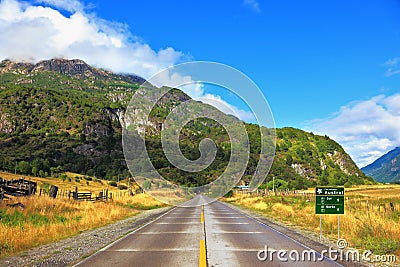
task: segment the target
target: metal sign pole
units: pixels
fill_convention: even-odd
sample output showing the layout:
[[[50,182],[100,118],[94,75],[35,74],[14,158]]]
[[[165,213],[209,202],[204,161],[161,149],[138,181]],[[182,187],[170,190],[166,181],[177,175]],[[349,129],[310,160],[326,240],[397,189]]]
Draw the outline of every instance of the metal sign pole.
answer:
[[[322,241],[322,215],[320,215],[320,241]]]

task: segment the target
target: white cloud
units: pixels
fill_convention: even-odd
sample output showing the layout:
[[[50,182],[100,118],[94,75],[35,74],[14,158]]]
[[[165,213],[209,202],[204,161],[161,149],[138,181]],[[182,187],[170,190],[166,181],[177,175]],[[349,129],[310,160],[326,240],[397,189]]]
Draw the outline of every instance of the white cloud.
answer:
[[[261,12],[260,5],[259,7],[259,2],[256,0],[244,0],[243,3],[245,5],[251,8],[254,12],[259,13]]]
[[[340,108],[340,110],[329,118],[314,120],[306,123],[306,130],[321,134],[327,134],[342,145],[360,167],[366,166],[393,148],[400,145],[400,94],[395,94],[390,96],[380,95],[364,101],[356,101]]]
[[[390,58],[392,59],[388,59],[385,63],[384,66],[388,67],[388,68],[385,73],[385,76],[392,76],[398,74],[400,74],[400,69],[398,65],[400,62],[400,58]]]
[[[79,1],[53,0],[38,1],[56,8],[30,4],[13,0],[2,0],[0,4],[0,59],[8,58],[13,60],[35,62],[56,57],[75,58],[80,58],[92,65],[99,67],[111,69],[117,72],[129,72],[138,74],[146,78],[167,67],[175,64],[183,59],[184,55],[180,52],[170,47],[155,51],[147,44],[132,40],[132,35],[125,24],[113,23],[85,13],[83,5]],[[60,13],[57,8],[72,12],[70,16],[66,16]]]

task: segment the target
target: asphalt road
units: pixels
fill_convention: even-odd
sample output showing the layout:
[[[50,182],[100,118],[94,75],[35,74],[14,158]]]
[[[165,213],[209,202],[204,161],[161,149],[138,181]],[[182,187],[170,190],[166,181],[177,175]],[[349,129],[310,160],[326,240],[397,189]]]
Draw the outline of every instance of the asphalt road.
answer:
[[[149,266],[171,266],[176,267],[185,266],[252,266],[342,266],[323,257],[319,254],[312,254],[309,248],[266,225],[218,201],[210,202],[210,200],[202,196],[196,196],[195,198],[167,212],[160,217],[119,240],[102,249],[97,253],[77,264],[76,266],[138,266],[142,267]],[[300,260],[291,260],[296,257]],[[307,260],[311,256],[311,261]],[[317,260],[322,257],[322,261]]]

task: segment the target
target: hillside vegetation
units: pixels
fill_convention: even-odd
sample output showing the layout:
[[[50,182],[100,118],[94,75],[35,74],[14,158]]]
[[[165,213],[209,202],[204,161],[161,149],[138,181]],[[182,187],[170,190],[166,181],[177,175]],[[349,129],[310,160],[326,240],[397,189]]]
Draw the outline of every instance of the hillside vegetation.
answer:
[[[117,180],[131,176],[126,166],[122,149],[122,130],[127,124],[125,112],[130,99],[144,81],[141,77],[129,75],[118,75],[107,71],[94,68],[79,60],[69,60],[56,59],[41,62],[36,65],[3,61],[0,65],[0,170],[40,176],[56,176],[60,173],[68,171],[110,180]],[[300,189],[317,185],[346,185],[372,183],[372,179],[365,176],[357,167],[340,145],[326,136],[320,136],[291,128],[277,129],[276,155],[270,172],[263,187],[269,187],[274,176],[278,189]],[[213,120],[207,119],[199,119],[189,122],[183,129],[180,136],[180,149],[187,158],[194,159],[199,157],[198,146],[201,140],[207,137],[215,141],[217,149],[216,158],[209,167],[198,173],[190,173],[177,169],[169,163],[162,149],[159,126],[173,107],[190,98],[180,90],[174,89],[164,96],[152,110],[146,141],[147,151],[155,168],[168,180],[188,186],[203,185],[217,178],[224,170],[229,162],[232,145],[224,128]],[[257,166],[260,150],[260,140],[259,125],[245,124],[250,140],[250,159],[241,183],[248,183]]]

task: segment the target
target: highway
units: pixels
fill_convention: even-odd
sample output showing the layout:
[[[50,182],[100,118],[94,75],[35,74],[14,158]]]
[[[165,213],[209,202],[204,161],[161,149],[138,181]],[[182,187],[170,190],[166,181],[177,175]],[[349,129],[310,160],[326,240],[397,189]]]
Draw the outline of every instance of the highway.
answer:
[[[266,225],[219,201],[212,201],[202,196],[197,196],[191,200],[166,212],[158,218],[113,243],[74,266],[145,266],[171,266],[175,267],[184,266],[216,266],[301,266],[342,266],[337,263],[317,254],[308,261],[309,248]],[[305,260],[302,260],[302,254],[306,255]],[[279,253],[279,251],[287,251],[287,253]],[[315,260],[320,257],[321,261]]]

